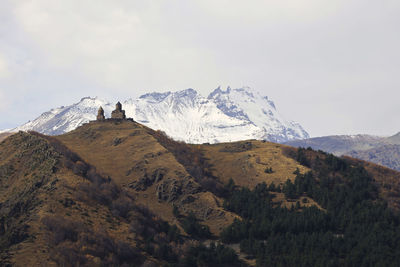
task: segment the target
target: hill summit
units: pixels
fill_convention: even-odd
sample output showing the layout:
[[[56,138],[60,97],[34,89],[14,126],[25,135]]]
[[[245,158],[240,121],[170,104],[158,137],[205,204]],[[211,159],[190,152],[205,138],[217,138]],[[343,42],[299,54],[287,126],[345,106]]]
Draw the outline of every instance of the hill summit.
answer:
[[[144,94],[137,99],[130,99],[122,102],[127,116],[144,125],[156,130],[161,130],[176,140],[180,140],[189,143],[210,143],[227,142],[251,139],[266,140],[276,142],[284,142],[290,140],[308,138],[308,133],[297,123],[286,120],[277,110],[274,104],[270,99],[247,87],[236,89],[228,87],[225,91],[220,88],[216,89],[205,98],[192,88],[177,92],[153,93]],[[91,120],[95,119],[99,106],[103,107],[105,116],[110,116],[114,106],[109,102],[98,98],[85,97],[79,102],[71,105],[50,110],[32,121],[13,129],[14,132],[21,130],[25,131],[32,130],[49,135],[57,135],[66,133]]]

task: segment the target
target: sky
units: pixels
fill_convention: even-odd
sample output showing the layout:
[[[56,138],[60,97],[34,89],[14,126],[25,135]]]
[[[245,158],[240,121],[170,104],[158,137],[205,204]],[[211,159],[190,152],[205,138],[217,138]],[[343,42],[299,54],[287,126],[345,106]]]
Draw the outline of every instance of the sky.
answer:
[[[0,0],[0,129],[12,128],[33,119],[52,108],[75,103],[85,96],[96,96],[113,101],[137,97],[147,92],[174,91],[193,88],[205,96],[219,86],[237,88],[248,86],[274,100],[278,110],[285,118],[299,122],[311,136],[350,134],[392,135],[400,131],[400,104],[400,0],[248,0],[115,0]]]

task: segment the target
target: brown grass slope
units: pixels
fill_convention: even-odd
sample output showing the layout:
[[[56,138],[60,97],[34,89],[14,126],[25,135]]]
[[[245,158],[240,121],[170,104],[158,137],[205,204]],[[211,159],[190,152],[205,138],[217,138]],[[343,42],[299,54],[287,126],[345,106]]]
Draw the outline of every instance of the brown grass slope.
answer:
[[[229,179],[233,179],[236,185],[253,188],[258,184],[264,182],[268,184],[273,183],[277,185],[283,184],[288,179],[292,180],[296,177],[293,172],[298,168],[302,174],[310,169],[301,165],[295,160],[284,155],[282,149],[285,146],[274,143],[251,140],[249,141],[243,141],[232,143],[224,143],[212,145],[203,145],[201,148],[205,156],[212,167],[211,170],[212,174],[219,178],[224,183],[228,183]],[[265,171],[270,168],[272,171]]]
[[[178,224],[177,219],[172,215],[173,204],[179,209],[180,213],[185,214],[192,210],[198,219],[203,220],[205,224],[209,226],[212,234],[218,234],[222,228],[231,223],[236,216],[222,209],[222,201],[218,196],[204,189],[188,171],[189,166],[179,163],[175,155],[164,147],[160,141],[156,138],[159,134],[148,128],[136,123],[128,121],[107,121],[103,122],[94,122],[85,125],[67,134],[57,137],[64,144],[90,164],[96,166],[99,173],[106,177],[112,177],[117,185],[134,194],[137,202],[146,206],[163,219],[173,224]],[[171,140],[176,146],[184,145],[180,150],[186,151],[184,147],[190,150],[189,146]]]
[[[50,266],[63,265],[67,266],[138,265],[146,259],[157,264],[163,264],[154,258],[161,243],[168,243],[178,255],[184,255],[184,249],[166,232],[164,222],[180,225],[173,213],[173,206],[177,207],[180,214],[186,215],[192,210],[201,222],[209,226],[212,233],[217,237],[220,231],[231,223],[236,215],[221,208],[225,192],[224,186],[231,179],[238,185],[252,188],[259,183],[282,185],[287,179],[294,180],[296,169],[303,173],[314,170],[316,159],[323,159],[326,154],[310,150],[305,150],[308,166],[301,165],[296,159],[296,149],[288,146],[254,140],[210,145],[189,145],[171,140],[162,133],[129,121],[105,121],[86,124],[67,134],[55,137],[44,136],[36,133],[19,133],[6,138],[0,145],[0,262],[4,265]],[[391,208],[400,209],[400,173],[368,162],[347,158],[350,162],[364,166],[379,187],[380,196],[388,201]],[[289,207],[294,203],[287,200],[282,193],[275,193],[277,203]],[[149,243],[144,242],[148,231],[156,234],[156,238]],[[310,198],[306,205],[319,205]],[[156,253],[149,254],[148,246]],[[333,178],[340,174],[330,173]]]
[[[103,264],[120,265],[124,263],[119,260],[124,253],[131,255],[128,261],[140,263],[144,255],[136,247],[137,235],[130,230],[130,225],[118,213],[121,209],[117,205],[123,201],[130,202],[133,198],[118,188],[112,180],[106,179],[97,174],[94,167],[86,163],[56,140],[51,138],[32,133],[17,133],[0,144],[0,193],[1,197],[0,212],[0,239],[1,265],[20,266],[73,266],[86,264],[88,266],[99,266],[101,260]],[[140,209],[135,212],[132,207],[133,212],[140,215]]]

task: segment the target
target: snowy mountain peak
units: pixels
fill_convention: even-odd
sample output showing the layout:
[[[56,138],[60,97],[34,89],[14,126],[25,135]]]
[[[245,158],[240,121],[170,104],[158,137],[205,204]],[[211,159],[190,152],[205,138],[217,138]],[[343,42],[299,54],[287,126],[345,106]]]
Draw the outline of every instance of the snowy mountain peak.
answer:
[[[248,87],[233,89],[229,87],[224,91],[219,86],[205,98],[195,90],[190,88],[182,91],[160,93],[156,92],[145,94],[136,99],[132,99],[122,102],[127,116],[151,128],[165,131],[168,135],[177,140],[181,140],[191,143],[211,143],[235,141],[249,139],[263,139],[276,142],[284,142],[290,140],[307,138],[308,135],[300,125],[286,120],[279,114],[271,100]],[[114,105],[105,100],[99,98],[84,97],[77,103],[64,107],[57,108],[43,114],[34,120],[14,129],[14,131],[23,130],[33,130],[47,134],[54,135],[61,134],[72,130],[86,122],[94,120],[99,106],[103,107],[106,117],[110,117],[111,112],[114,108]]]
[[[197,96],[198,94],[199,93],[195,90],[191,88],[186,89],[181,91],[178,91],[174,93],[174,96],[180,98],[184,97],[193,98]]]
[[[284,118],[278,113],[274,104],[268,97],[262,96],[259,92],[254,90],[249,87],[245,87],[234,89],[228,87],[226,91],[224,91],[218,88],[211,93],[208,98],[216,103],[218,108],[225,114],[231,117],[240,118],[240,119],[263,129],[265,133],[262,138],[277,142],[285,142],[282,140],[300,139],[309,136],[299,124],[289,121]]]
[[[162,101],[172,93],[169,90],[168,92],[162,93],[155,92],[151,93],[145,94],[139,97],[139,99],[145,99],[149,101],[157,102],[161,102]]]
[[[98,97],[93,98],[89,96],[81,98],[80,102],[82,102],[86,100],[93,100],[97,98]]]
[[[161,93],[156,92],[145,94],[139,97],[139,99],[142,99],[151,102],[161,102],[165,100],[165,99],[169,97],[173,99],[178,99],[187,98],[192,99],[198,96],[198,92],[195,90],[191,88],[183,90],[174,92],[167,91],[169,92]]]
[[[229,85],[225,91],[221,89],[221,87],[216,88],[214,91],[209,94],[208,99],[215,99],[224,97],[227,99],[232,99],[236,97],[243,97],[247,99],[247,101],[252,101],[257,98],[264,98],[269,101],[267,96],[263,97],[258,91],[256,91],[249,87],[245,87],[233,89],[232,89]]]
[[[108,102],[96,96],[97,97],[92,97],[88,96],[86,97],[81,98],[81,100],[77,103],[74,105],[88,105],[86,106],[94,105],[99,103]]]
[[[231,90],[232,89],[228,86],[226,91],[223,91],[221,88],[221,86],[218,86],[216,89],[209,94],[208,99],[212,99],[217,95],[225,94],[229,94]]]

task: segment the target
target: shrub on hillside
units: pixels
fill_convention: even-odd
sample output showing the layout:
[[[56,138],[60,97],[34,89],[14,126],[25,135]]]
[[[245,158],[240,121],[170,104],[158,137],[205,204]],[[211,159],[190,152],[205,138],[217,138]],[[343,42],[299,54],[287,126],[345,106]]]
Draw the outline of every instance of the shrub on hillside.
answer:
[[[47,232],[47,237],[52,248],[51,256],[59,265],[66,266],[79,266],[85,264],[90,266],[96,263],[92,260],[97,258],[101,262],[102,266],[120,266],[124,264],[132,265],[136,266],[142,262],[142,257],[138,249],[127,243],[120,240],[115,240],[109,235],[105,229],[101,229],[97,231],[90,229],[79,222],[74,221],[70,219],[58,217],[43,217],[42,222]]]
[[[181,224],[186,233],[190,235],[194,238],[210,238],[211,234],[208,226],[200,224],[194,213],[191,210],[188,215],[185,218],[181,220]]]

